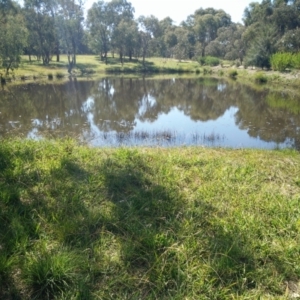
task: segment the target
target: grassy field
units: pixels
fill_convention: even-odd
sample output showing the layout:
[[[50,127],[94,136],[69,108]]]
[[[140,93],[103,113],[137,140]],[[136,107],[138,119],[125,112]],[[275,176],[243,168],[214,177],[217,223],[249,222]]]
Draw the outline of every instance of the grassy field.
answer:
[[[0,140],[0,299],[194,299],[286,299],[299,296],[300,257],[300,156],[298,152],[288,150],[282,151],[207,149],[200,147],[166,149],[158,148],[141,148],[97,149],[77,145],[72,141],[36,141]]]
[[[123,66],[117,56],[114,58],[109,55],[107,64],[97,56],[93,55],[78,55],[76,68],[72,70],[73,75],[81,76],[110,73],[160,73],[158,72],[167,73],[174,73],[195,72],[200,69],[199,63],[192,61],[179,61],[174,59],[152,58],[148,58],[145,63],[145,65],[143,65],[142,59],[132,59],[132,61],[125,57]],[[60,62],[53,61],[47,66],[42,65],[41,61],[33,60],[30,63],[27,56],[23,56],[21,66],[12,73],[18,78],[27,79],[35,78],[39,79],[52,77],[52,79],[66,77],[69,75],[67,66],[68,62],[66,55],[60,55]]]

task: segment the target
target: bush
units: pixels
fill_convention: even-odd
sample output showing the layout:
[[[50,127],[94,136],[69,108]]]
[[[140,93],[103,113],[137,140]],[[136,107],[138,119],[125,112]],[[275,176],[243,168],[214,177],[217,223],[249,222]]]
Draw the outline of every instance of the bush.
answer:
[[[300,69],[300,53],[296,53],[298,54],[294,54],[293,57],[293,61],[292,61],[293,63],[293,67],[297,69]]]
[[[272,69],[278,71],[282,72],[289,68],[293,67],[293,54],[291,53],[286,52],[284,53],[277,53],[272,55],[270,59],[270,61]]]
[[[255,82],[262,84],[262,83],[266,83],[268,80],[267,76],[263,73],[261,72],[259,72],[255,74]]]
[[[58,79],[62,79],[64,76],[65,75],[61,72],[57,72],[56,75],[57,80]]]
[[[206,56],[204,57],[200,57],[198,60],[198,61],[200,64],[201,65],[216,66],[220,64],[220,62],[219,58],[211,56]]]
[[[53,74],[52,73],[48,73],[48,75],[47,75],[49,80],[52,80],[53,78]]]
[[[234,78],[235,79],[236,78],[238,74],[237,70],[232,69],[232,70],[229,71],[229,76],[230,78]]]

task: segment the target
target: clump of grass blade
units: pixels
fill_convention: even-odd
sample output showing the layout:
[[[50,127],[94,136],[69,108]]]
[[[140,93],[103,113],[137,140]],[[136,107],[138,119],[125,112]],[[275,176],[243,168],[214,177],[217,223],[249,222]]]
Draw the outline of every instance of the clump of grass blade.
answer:
[[[23,274],[24,280],[32,295],[36,299],[53,299],[77,285],[78,277],[76,273],[78,261],[78,256],[71,252],[64,249],[60,250],[54,251],[46,250],[38,255],[36,252],[27,254]]]
[[[260,84],[267,83],[268,79],[266,75],[264,74],[265,73],[259,72],[255,74],[254,78],[255,82]]]
[[[235,79],[237,79],[235,78],[239,75],[238,74],[237,70],[231,69],[233,70],[228,71],[230,72],[228,73],[230,78]]]

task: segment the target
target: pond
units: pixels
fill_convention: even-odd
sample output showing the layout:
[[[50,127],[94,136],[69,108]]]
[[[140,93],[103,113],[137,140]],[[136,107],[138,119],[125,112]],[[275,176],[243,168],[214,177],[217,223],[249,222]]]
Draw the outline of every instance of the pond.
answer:
[[[207,78],[176,78],[166,79],[109,77],[94,81],[79,81],[72,79],[66,83],[54,84],[44,84],[34,83],[17,86],[5,85],[0,92],[0,137],[15,136],[38,139],[71,137],[94,146],[115,146],[126,145],[165,146],[197,145],[240,148],[281,148],[288,147],[300,149],[300,98],[297,93],[273,92],[264,87],[255,89],[237,82],[230,82],[221,79]]]

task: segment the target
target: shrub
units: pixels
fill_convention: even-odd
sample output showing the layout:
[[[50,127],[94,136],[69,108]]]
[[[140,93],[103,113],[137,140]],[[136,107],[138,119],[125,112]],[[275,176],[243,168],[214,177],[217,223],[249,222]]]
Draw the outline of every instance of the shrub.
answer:
[[[289,68],[293,67],[293,55],[294,54],[285,52],[286,53],[277,53],[273,54],[270,58],[270,61],[272,69],[278,71],[282,72]]]
[[[57,72],[56,75],[57,80],[58,79],[62,79],[64,76],[65,75],[61,72]]]
[[[220,59],[216,57],[210,56],[206,56],[204,57],[200,57],[198,60],[198,61],[200,64],[201,65],[216,66],[220,64]]]
[[[53,74],[52,73],[48,73],[47,75],[49,80],[52,80],[53,78]]]
[[[3,78],[1,74],[0,79],[1,84],[5,84],[6,83],[6,79],[4,76]]]
[[[266,83],[268,80],[267,76],[263,73],[261,72],[259,72],[255,74],[255,82],[262,84],[262,83]]]
[[[229,71],[229,76],[230,78],[234,78],[235,79],[236,78],[238,74],[237,70],[232,69],[232,70]]]
[[[300,53],[295,54],[293,56],[293,61],[292,59],[293,65],[293,67],[297,69],[300,69]]]

